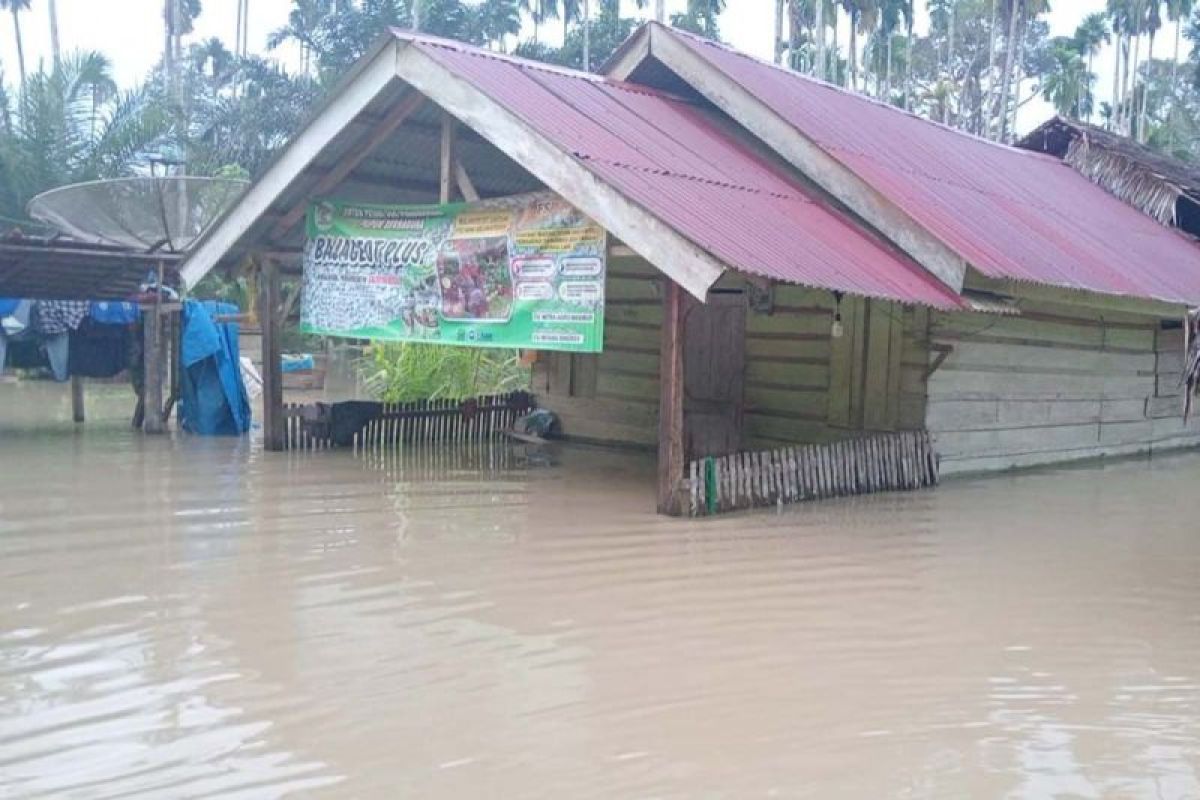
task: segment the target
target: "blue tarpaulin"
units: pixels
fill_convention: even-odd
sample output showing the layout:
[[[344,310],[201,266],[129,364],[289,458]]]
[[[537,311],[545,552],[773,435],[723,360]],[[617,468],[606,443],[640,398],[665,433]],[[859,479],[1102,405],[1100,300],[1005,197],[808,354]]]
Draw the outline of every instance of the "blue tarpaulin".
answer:
[[[183,323],[179,414],[180,424],[185,431],[202,435],[239,435],[249,431],[251,420],[250,405],[242,379],[238,357],[238,326],[234,323],[216,323],[213,316],[238,314],[237,306],[226,303],[187,300],[183,307]]]

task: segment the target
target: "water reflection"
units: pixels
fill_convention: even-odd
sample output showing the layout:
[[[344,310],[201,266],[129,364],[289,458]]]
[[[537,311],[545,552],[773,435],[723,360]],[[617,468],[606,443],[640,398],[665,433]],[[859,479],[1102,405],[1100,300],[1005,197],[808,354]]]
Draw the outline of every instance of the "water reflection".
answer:
[[[558,450],[552,465],[529,461],[523,450],[478,448],[398,456],[340,453],[273,457],[233,440],[141,440],[115,419],[79,434],[50,425],[32,433],[0,429],[0,796],[635,797],[1194,797],[1200,795],[1200,700],[1195,669],[1200,660],[1200,538],[1195,535],[1200,457],[1190,455],[949,484],[934,492],[853,499],[694,523],[664,520],[652,515],[653,463],[643,456],[584,449]]]

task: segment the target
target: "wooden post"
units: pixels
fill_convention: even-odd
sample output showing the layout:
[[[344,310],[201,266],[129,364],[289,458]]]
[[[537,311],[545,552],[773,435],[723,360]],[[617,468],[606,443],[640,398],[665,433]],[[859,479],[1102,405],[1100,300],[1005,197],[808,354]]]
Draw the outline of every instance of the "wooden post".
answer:
[[[163,390],[165,358],[167,350],[162,339],[161,278],[157,288],[158,294],[154,302],[142,307],[144,345],[143,350],[144,365],[143,412],[143,431],[148,434],[161,434],[165,432],[165,421],[163,417]],[[160,265],[160,277],[163,272]]]
[[[439,202],[444,205],[450,202],[452,188],[455,182],[454,167],[455,160],[454,153],[454,146],[456,123],[455,118],[443,112],[441,124],[440,179],[439,194]]]
[[[84,392],[83,379],[79,376],[71,376],[71,383],[72,414],[74,423],[83,423],[85,419]]]
[[[685,330],[684,317],[687,298],[681,286],[669,278],[664,278],[663,319],[660,358],[660,399],[658,445],[658,512],[678,517],[685,510],[681,482],[685,475],[684,388],[684,342]]]
[[[281,451],[285,448],[284,435],[284,418],[280,340],[280,279],[278,265],[271,259],[264,259],[259,278],[259,318],[262,335],[262,381],[264,448],[269,451]]]

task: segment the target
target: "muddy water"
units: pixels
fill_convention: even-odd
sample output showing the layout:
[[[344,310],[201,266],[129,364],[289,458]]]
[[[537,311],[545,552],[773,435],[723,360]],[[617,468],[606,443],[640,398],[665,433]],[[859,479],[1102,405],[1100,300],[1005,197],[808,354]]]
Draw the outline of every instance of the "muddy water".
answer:
[[[927,797],[1198,797],[1200,778],[1200,457],[1186,456],[949,484],[934,492],[856,499],[693,524],[650,515],[652,467],[646,460],[587,450],[563,450],[552,466],[518,451],[471,451],[379,461],[344,454],[268,457],[244,442],[140,439],[123,430],[124,397],[110,416],[77,435],[66,424],[0,426],[0,797]],[[47,400],[45,414],[66,413]]]

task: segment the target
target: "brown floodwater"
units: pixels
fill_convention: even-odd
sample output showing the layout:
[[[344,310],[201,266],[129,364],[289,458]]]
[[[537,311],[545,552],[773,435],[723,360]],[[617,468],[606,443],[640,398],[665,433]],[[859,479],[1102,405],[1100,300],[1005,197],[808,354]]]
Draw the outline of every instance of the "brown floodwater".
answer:
[[[660,519],[652,513],[653,462],[641,455],[559,448],[546,456],[506,447],[424,451],[383,459],[344,453],[269,455],[243,440],[141,437],[126,430],[127,396],[93,397],[92,423],[73,431],[63,390],[0,386],[0,798],[371,797],[1196,798],[1200,785],[1200,455],[1187,455],[948,482],[936,491],[849,499],[695,522]]]

